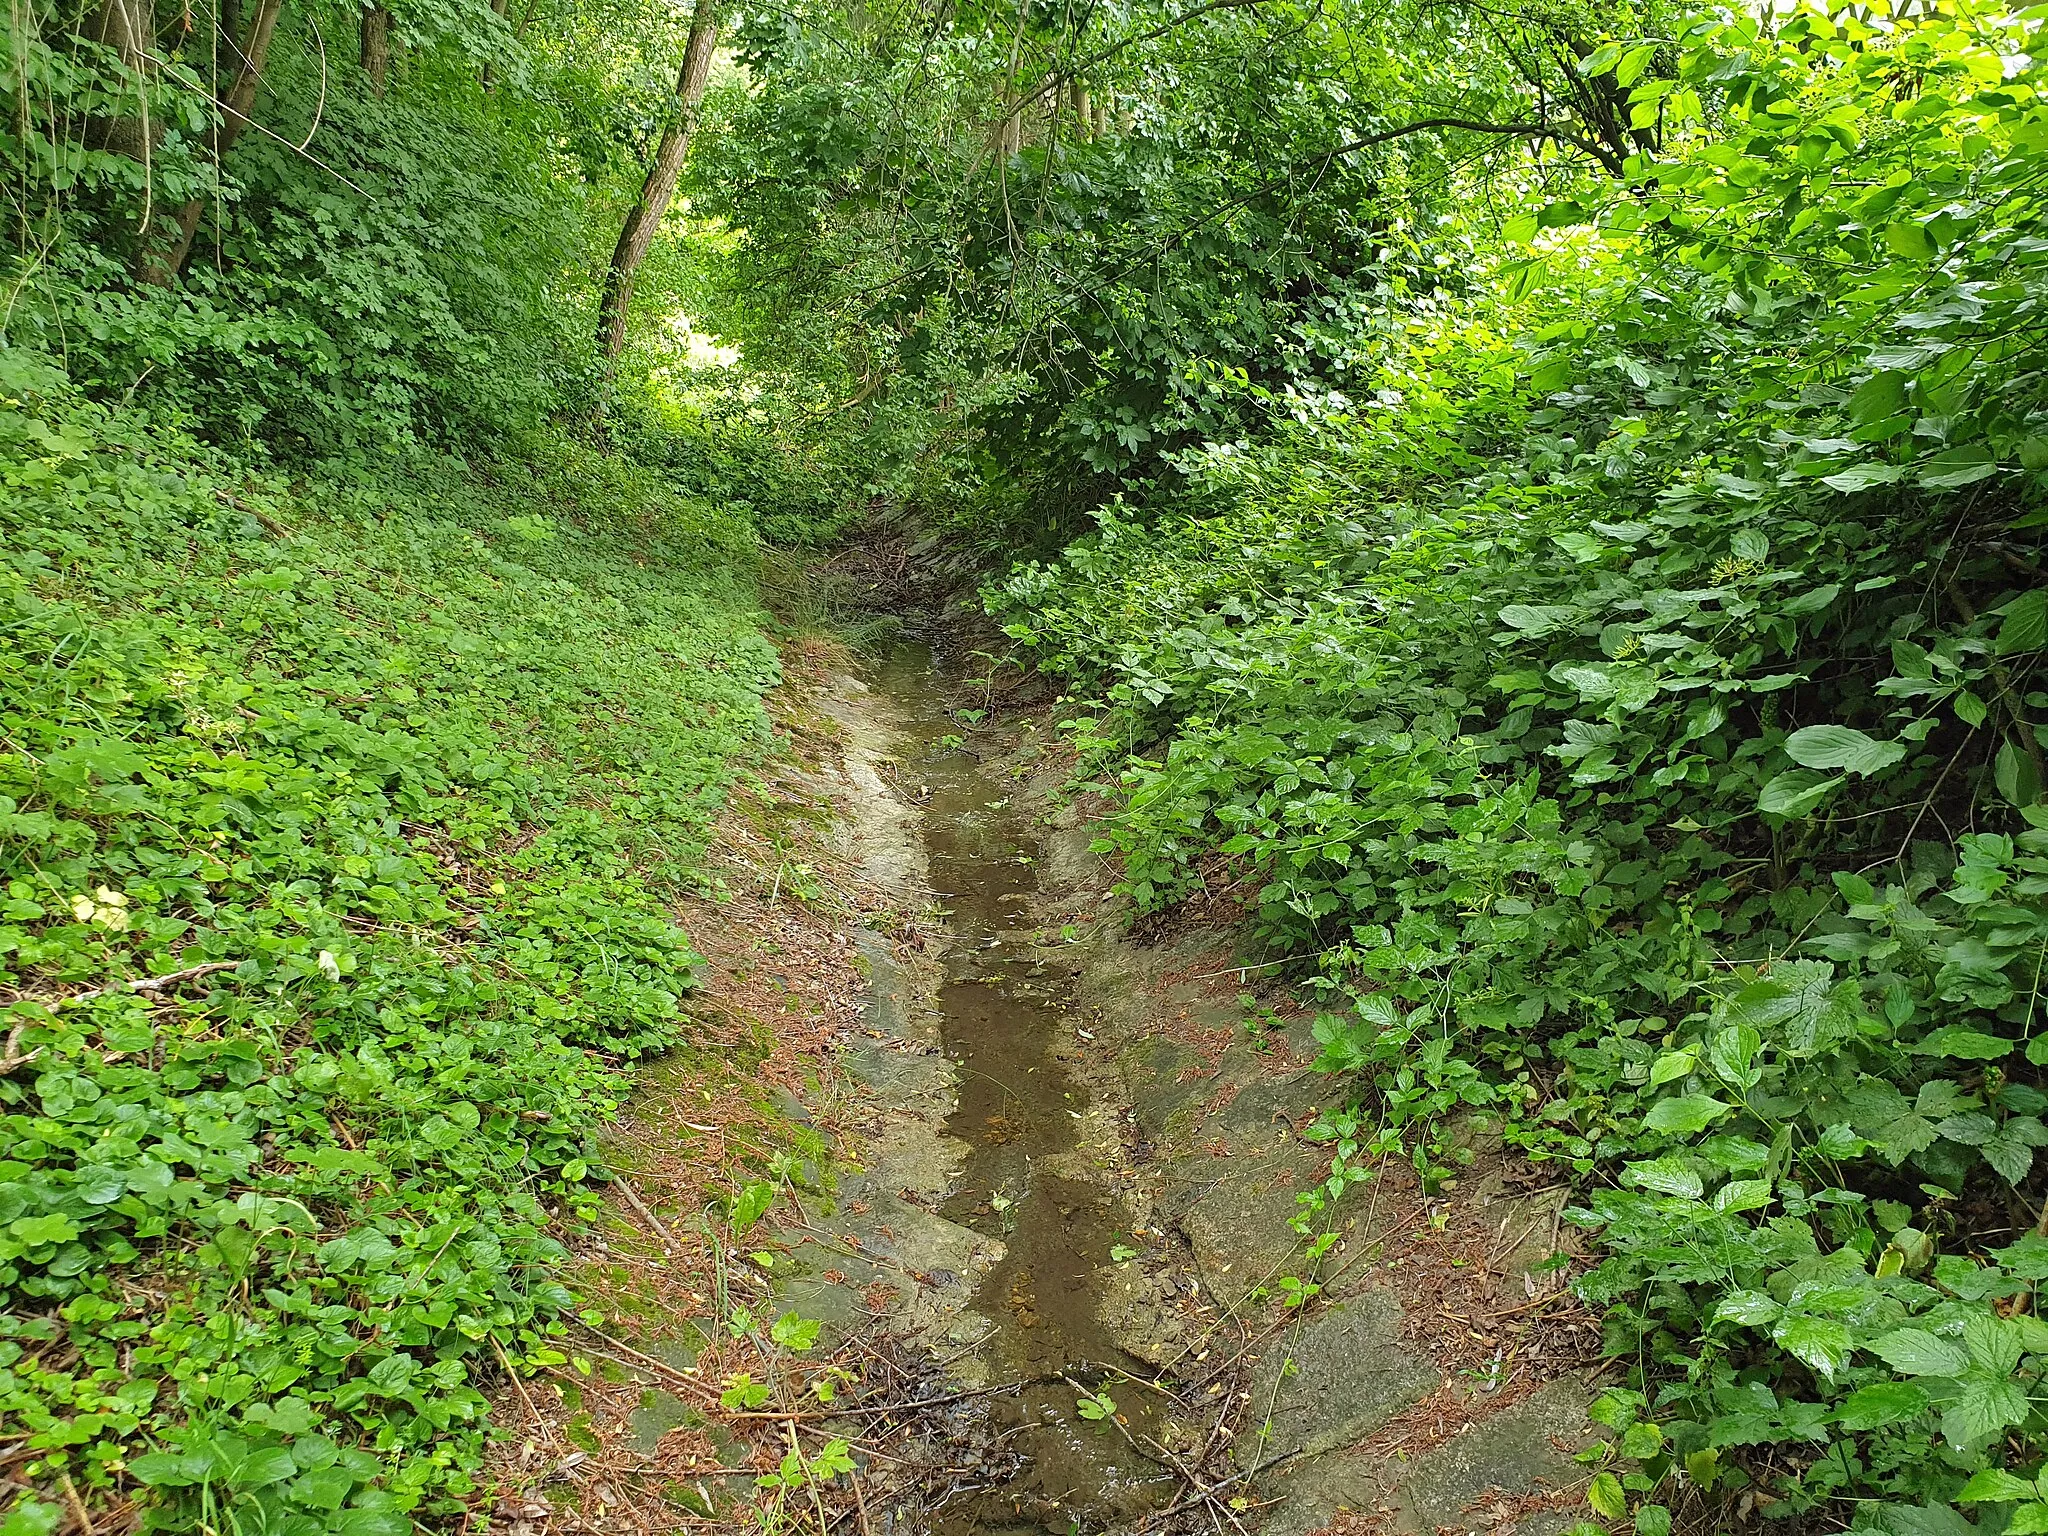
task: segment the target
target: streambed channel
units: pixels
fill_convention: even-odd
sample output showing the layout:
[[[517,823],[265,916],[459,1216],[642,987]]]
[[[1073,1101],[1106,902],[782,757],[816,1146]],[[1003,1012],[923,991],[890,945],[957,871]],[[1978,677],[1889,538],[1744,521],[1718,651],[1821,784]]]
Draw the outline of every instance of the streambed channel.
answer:
[[[1551,1261],[1566,1186],[1522,1171],[1497,1151],[1476,1152],[1454,1199],[1436,1200],[1390,1173],[1341,1216],[1327,1266],[1310,1272],[1290,1218],[1328,1169],[1328,1152],[1299,1133],[1329,1091],[1304,1014],[1256,1034],[1247,1028],[1234,931],[1193,928],[1140,941],[1123,934],[1080,808],[1057,806],[1057,766],[1028,715],[992,724],[927,649],[904,644],[816,700],[836,725],[836,762],[816,787],[840,808],[840,850],[872,898],[870,926],[849,935],[868,972],[862,1026],[841,1057],[851,1099],[837,1117],[855,1152],[773,1265],[782,1301],[862,1342],[878,1325],[915,1355],[923,1417],[868,1445],[930,1470],[903,1504],[878,1511],[873,1536],[1103,1536],[1143,1529],[1310,1536],[1341,1510],[1371,1510],[1389,1531],[1553,1534],[1574,1522],[1593,1317],[1576,1314]],[[1282,1308],[1272,1291],[1291,1273],[1312,1273],[1312,1304]]]
[[[987,1332],[977,1351],[991,1385],[1012,1383],[1017,1390],[989,1399],[996,1426],[1023,1459],[1021,1471],[996,1486],[956,1498],[937,1513],[932,1529],[941,1536],[1104,1530],[1172,1500],[1172,1475],[1132,1450],[1125,1433],[1152,1431],[1151,1396],[1121,1373],[1146,1369],[1114,1343],[1097,1315],[1106,1281],[1134,1218],[1087,1159],[1081,1130],[1091,1108],[1089,1091],[1063,1066],[1056,1046],[1083,1027],[1073,1010],[1072,977],[1033,925],[1042,849],[1016,786],[984,765],[949,707],[948,684],[923,646],[895,647],[874,673],[875,687],[900,715],[905,731],[900,784],[919,800],[925,872],[947,934],[935,995],[940,1046],[957,1075],[956,1102],[943,1128],[967,1153],[941,1215],[987,1239],[993,1258],[968,1304]],[[1081,1399],[1106,1389],[1125,1420],[1121,1427],[1082,1415]]]

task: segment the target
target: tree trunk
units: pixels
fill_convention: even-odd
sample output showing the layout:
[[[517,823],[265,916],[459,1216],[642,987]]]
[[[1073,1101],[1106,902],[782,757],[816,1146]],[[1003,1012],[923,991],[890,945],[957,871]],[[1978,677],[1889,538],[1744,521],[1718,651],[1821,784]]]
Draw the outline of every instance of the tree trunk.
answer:
[[[1022,118],[1024,107],[1019,74],[1023,36],[1031,8],[1031,0],[1022,0],[1009,54],[1002,99],[1004,116],[998,132],[997,147],[1002,158],[1007,159],[1021,152],[1023,140]]]
[[[235,79],[227,97],[220,104],[224,116],[213,137],[214,161],[217,175],[252,113],[262,70],[283,0],[259,0]],[[175,237],[162,250],[146,244],[137,267],[142,280],[162,287],[176,280],[188,258],[205,205],[205,198],[192,198],[179,210],[175,220]]]
[[[716,45],[717,0],[697,0],[676,90],[678,112],[662,136],[638,201],[625,222],[609,266],[600,308],[599,340],[606,358],[616,358],[623,348],[635,276],[670,205],[695,126]]]
[[[82,35],[116,52],[123,66],[134,72],[139,83],[148,80],[153,54],[154,13],[150,0],[104,0],[86,20]],[[139,109],[135,115],[102,120],[93,126],[88,141],[102,149],[146,163],[161,129],[150,121],[145,85],[138,83]]]
[[[494,72],[491,64],[487,61],[482,67],[480,73],[480,88],[486,92],[492,91],[495,84]],[[491,0],[491,9],[501,20],[506,18],[508,13],[507,0]]]
[[[217,0],[213,46],[215,81],[232,78],[239,65],[236,40],[242,30],[242,13],[240,0]]]
[[[375,95],[381,99],[386,93],[391,56],[391,12],[381,5],[371,5],[361,12],[361,66]]]
[[[1078,138],[1085,141],[1093,137],[1093,120],[1091,111],[1089,90],[1083,82],[1077,79],[1069,82],[1069,92],[1071,105],[1076,121],[1076,133]]]

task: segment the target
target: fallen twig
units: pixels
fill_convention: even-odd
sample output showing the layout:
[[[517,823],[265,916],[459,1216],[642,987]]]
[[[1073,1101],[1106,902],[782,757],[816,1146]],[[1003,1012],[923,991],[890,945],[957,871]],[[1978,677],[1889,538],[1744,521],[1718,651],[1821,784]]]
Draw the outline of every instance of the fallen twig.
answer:
[[[242,962],[238,960],[226,960],[201,964],[156,977],[138,979],[122,983],[114,983],[76,994],[65,1000],[71,1006],[123,991],[135,993],[163,991],[186,981],[237,968]]]
[[[681,1251],[664,1225],[638,1194],[629,1180],[621,1175],[614,1179],[614,1183],[626,1200],[646,1221],[665,1252],[672,1257]]]

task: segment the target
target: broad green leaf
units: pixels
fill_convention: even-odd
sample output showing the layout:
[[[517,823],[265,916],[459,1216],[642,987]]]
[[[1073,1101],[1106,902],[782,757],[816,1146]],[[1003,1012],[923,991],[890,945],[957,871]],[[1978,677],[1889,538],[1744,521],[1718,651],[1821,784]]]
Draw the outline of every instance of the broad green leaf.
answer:
[[[1683,1050],[1661,1054],[1653,1064],[1648,1085],[1655,1088],[1688,1075],[1693,1070],[1697,1057],[1696,1050]]]
[[[1656,55],[1659,45],[1653,42],[1636,45],[1623,54],[1614,69],[1616,83],[1625,88],[1633,87]]]
[[[1786,1315],[1771,1329],[1774,1341],[1811,1368],[1830,1378],[1847,1364],[1851,1348],[1851,1338],[1847,1326],[1837,1320],[1800,1313]]]
[[[1974,1365],[1982,1371],[1994,1376],[2010,1375],[2018,1366],[2023,1352],[2020,1330],[2007,1320],[1986,1312],[1966,1317],[1963,1329],[1964,1345]]]
[[[816,1345],[821,1329],[821,1320],[804,1318],[796,1311],[785,1311],[771,1324],[770,1337],[777,1346],[799,1352],[808,1351]]]
[[[1997,653],[2002,657],[2048,648],[2048,590],[2037,588],[2003,606],[2000,626],[1994,642]]]
[[[1693,1134],[1705,1128],[1734,1107],[1710,1096],[1697,1094],[1664,1099],[1655,1104],[1645,1117],[1644,1125],[1649,1129],[1682,1136]]]
[[[1868,424],[1892,417],[1904,408],[1908,375],[1898,371],[1883,371],[1867,380],[1852,393],[1848,402],[1849,419],[1859,424]],[[1836,487],[1841,490],[1862,487]]]
[[[410,1516],[400,1509],[376,1507],[346,1508],[330,1517],[326,1529],[335,1536],[412,1536],[416,1529]]]
[[[227,1468],[226,1480],[230,1487],[245,1489],[263,1487],[296,1476],[298,1468],[290,1450],[282,1446],[271,1446],[258,1449],[237,1464]]]
[[[81,1230],[71,1217],[60,1214],[15,1218],[7,1227],[8,1234],[24,1245],[31,1248],[69,1242],[78,1237]]]
[[[1826,584],[1787,600],[1780,605],[1780,611],[1793,617],[1803,617],[1824,611],[1833,605],[1841,590],[1839,584]]]
[[[1775,1321],[1782,1313],[1783,1309],[1779,1303],[1764,1293],[1753,1291],[1739,1291],[1730,1294],[1718,1304],[1713,1315],[1716,1320],[1734,1321],[1750,1326],[1765,1326]]]
[[[1574,532],[1568,532],[1554,536],[1554,541],[1578,562],[1587,563],[1598,561],[1607,553],[1607,547],[1603,541],[1589,534]]]
[[[1696,1200],[1702,1197],[1704,1190],[1703,1180],[1682,1158],[1667,1157],[1629,1164],[1625,1171],[1627,1179],[1638,1186],[1658,1193]]]
[[[1932,258],[1937,248],[1924,226],[1913,222],[1898,222],[1886,225],[1882,232],[1885,245],[1898,255],[1911,259],[1924,260]]]
[[[1986,1162],[2009,1184],[2016,1187],[2023,1183],[2031,1171],[2035,1156],[2034,1147],[2002,1137],[1993,1137],[1984,1142],[1979,1149]]]
[[[1714,1071],[1723,1081],[1739,1088],[1747,1088],[1755,1082],[1754,1064],[1762,1043],[1761,1033],[1754,1025],[1738,1023],[1728,1025],[1716,1031],[1708,1045],[1707,1060]]]
[[[1834,789],[1844,782],[1840,777],[1830,777],[1803,770],[1793,770],[1777,775],[1765,784],[1759,794],[1758,809],[1763,812],[1791,817],[1801,816],[1812,810]]]
[[[1957,489],[1990,478],[1998,472],[2000,466],[1983,445],[1974,444],[1940,453],[1923,462],[1916,471],[1914,478],[1923,487],[1936,490]]]
[[[1603,1471],[1594,1476],[1587,1490],[1587,1502],[1596,1514],[1611,1520],[1623,1519],[1627,1514],[1627,1499],[1619,1481],[1613,1473]]]
[[[69,1512],[59,1504],[40,1500],[24,1493],[0,1519],[0,1536],[52,1536],[69,1523]]]
[[[1944,1406],[1942,1424],[1944,1438],[1957,1445],[1975,1443],[2001,1433],[2026,1419],[2029,1409],[2026,1393],[2018,1383],[2009,1379],[1973,1374],[1963,1380],[1961,1393]]]
[[[1547,634],[1562,625],[1572,622],[1579,611],[1569,606],[1512,604],[1499,610],[1500,621],[1512,628],[1537,636]]]
[[[1786,740],[1785,749],[1790,757],[1802,767],[1819,770],[1841,769],[1860,775],[1873,774],[1899,761],[1905,754],[1905,748],[1894,742],[1880,742],[1858,730],[1838,725],[1814,725],[1796,731]]]
[[[180,1487],[196,1485],[205,1481],[211,1473],[214,1465],[212,1458],[161,1452],[151,1452],[131,1459],[128,1464],[129,1474],[142,1483],[154,1487]]]
[[[1909,1382],[1881,1382],[1859,1389],[1844,1400],[1837,1414],[1838,1422],[1851,1431],[1862,1432],[1913,1417],[1926,1410],[1931,1401],[1925,1390]]]
[[[1936,1029],[1908,1048],[1912,1053],[1952,1059],[1992,1061],[2003,1059],[2017,1047],[2015,1042],[1961,1026],[1951,1025]]]
[[[1897,482],[1905,476],[1905,468],[1877,462],[1857,465],[1842,471],[1822,477],[1822,483],[1844,493],[1854,493]]]
[[[1941,1504],[1928,1504],[1923,1506],[1891,1505],[1881,1510],[1882,1528],[1892,1536],[1978,1536],[1978,1529],[1950,1506]]]
[[[357,1481],[349,1471],[337,1464],[307,1470],[291,1485],[290,1494],[294,1501],[309,1508],[327,1511],[339,1510]]]
[[[1712,1203],[1713,1209],[1719,1212],[1736,1213],[1765,1207],[1772,1202],[1772,1181],[1761,1179],[1732,1181],[1716,1191]]]
[[[2032,807],[2040,799],[2043,786],[2038,781],[2032,757],[2020,750],[2011,739],[2002,743],[1994,761],[1994,781],[1999,791],[2009,803],[2021,807]]]
[[[1941,1339],[1922,1329],[1906,1328],[1893,1331],[1863,1346],[1900,1371],[1912,1376],[1957,1377],[1968,1367],[1968,1356],[1960,1345]]]

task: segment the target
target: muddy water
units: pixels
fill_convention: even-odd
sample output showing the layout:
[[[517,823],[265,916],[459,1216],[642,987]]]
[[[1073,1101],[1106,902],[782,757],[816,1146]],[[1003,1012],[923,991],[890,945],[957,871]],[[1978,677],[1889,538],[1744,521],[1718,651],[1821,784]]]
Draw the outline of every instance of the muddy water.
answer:
[[[1113,1249],[1129,1238],[1114,1192],[1087,1176],[1078,1133],[1088,1094],[1063,1068],[1055,1048],[1075,1032],[1065,973],[1032,926],[1038,839],[1007,784],[977,758],[969,730],[948,713],[946,683],[923,648],[903,645],[878,668],[874,683],[899,709],[913,739],[902,759],[923,808],[927,869],[951,935],[939,997],[943,1047],[959,1073],[959,1098],[946,1129],[971,1149],[944,1215],[1004,1243],[1005,1253],[982,1284],[973,1306],[995,1326],[980,1350],[994,1381],[1016,1385],[992,1409],[1026,1459],[1024,1470],[1005,1484],[954,1500],[931,1526],[935,1536],[993,1536],[1031,1532],[1086,1533],[1110,1529],[1170,1500],[1175,1487],[1157,1464],[1136,1452],[1130,1438],[1150,1431],[1149,1392],[1122,1373],[1144,1370],[1115,1346],[1096,1316]],[[1077,1384],[1115,1400],[1123,1425],[1090,1420],[1079,1413]]]

